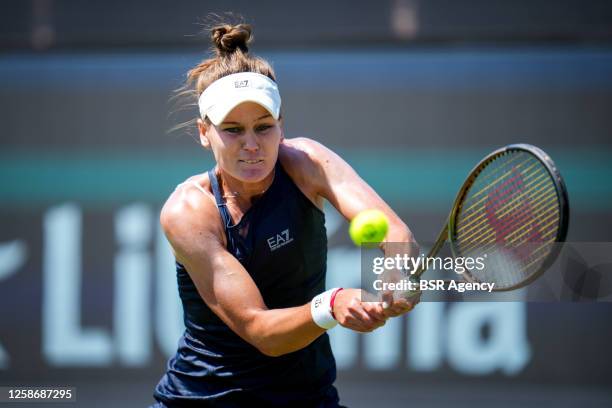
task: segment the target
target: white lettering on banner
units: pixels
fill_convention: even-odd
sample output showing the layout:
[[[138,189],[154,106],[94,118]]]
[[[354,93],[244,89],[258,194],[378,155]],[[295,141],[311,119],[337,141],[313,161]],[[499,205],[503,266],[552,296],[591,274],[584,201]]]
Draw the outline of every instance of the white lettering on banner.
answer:
[[[326,285],[327,288],[338,287],[359,287],[359,271],[361,267],[361,260],[359,250],[339,247],[328,251]],[[358,358],[358,349],[359,333],[338,326],[332,330],[328,331],[337,366],[340,369],[347,369],[356,365]],[[328,229],[328,234],[334,233]]]
[[[43,333],[43,353],[50,364],[58,366],[106,366],[111,364],[115,354],[125,366],[142,366],[150,363],[152,351],[151,337],[150,284],[152,265],[148,247],[151,240],[153,216],[150,208],[143,204],[134,204],[119,210],[115,220],[115,231],[119,249],[114,261],[115,291],[113,308],[115,339],[101,329],[83,329],[79,327],[81,307],[81,214],[78,207],[68,204],[48,210],[45,216],[43,259],[44,257],[42,315]],[[158,297],[156,333],[166,355],[170,357],[176,350],[177,341],[183,329],[182,312],[176,288],[173,257],[160,230],[156,244],[158,257]]]
[[[8,369],[10,365],[10,358],[8,354],[0,344],[0,369]]]
[[[459,303],[425,302],[420,304],[407,316],[407,367],[418,371],[431,372],[443,368],[445,361],[458,372],[473,375],[486,375],[498,369],[506,375],[516,375],[527,366],[531,358],[530,349],[526,334],[527,312],[525,304],[508,302],[488,303]],[[401,362],[401,333],[395,333],[396,327],[387,328],[389,321],[386,326],[364,337],[364,347],[363,362],[367,369],[391,369]],[[360,287],[359,282],[351,284],[349,280],[360,267],[360,252],[356,249],[333,248],[328,253],[328,268],[327,287],[345,286]],[[349,369],[359,364],[359,336],[354,332],[340,327],[328,332],[339,369]],[[491,326],[491,336],[487,339],[481,339],[481,328],[485,323]],[[396,340],[391,339],[392,333]],[[402,319],[396,319],[400,324]]]
[[[120,249],[115,259],[115,270],[114,325],[116,340],[117,354],[122,362],[127,366],[144,366],[150,361],[151,353],[151,343],[150,328],[151,316],[149,312],[151,271],[152,267],[151,258],[148,248],[152,235],[152,225],[153,215],[149,207],[143,204],[134,204],[120,209],[115,218],[115,234]]]
[[[115,360],[122,366],[142,367],[153,362],[153,338],[168,358],[176,352],[177,342],[184,329],[180,299],[177,292],[174,258],[152,209],[145,204],[134,204],[121,208],[115,216],[114,223],[117,251],[113,259],[114,293],[112,307],[113,333],[94,327],[81,327],[81,280],[88,275],[81,272],[81,247],[82,231],[81,210],[72,203],[48,209],[44,215],[43,242],[42,354],[49,365],[58,367],[81,366],[110,366]],[[515,376],[529,364],[531,353],[526,331],[526,305],[521,303],[439,303],[423,302],[404,319],[391,319],[384,327],[364,336],[338,326],[329,333],[338,368],[350,369],[361,364],[369,370],[392,370],[402,366],[421,372],[432,372],[448,366],[460,373],[472,375],[485,375],[496,371]],[[327,287],[360,287],[361,252],[357,248],[337,247],[329,250]],[[11,253],[21,259],[13,269],[25,263],[25,249],[13,244]],[[290,240],[289,230],[285,230],[273,239],[272,245],[277,247]],[[0,347],[0,368],[7,368],[10,354]],[[0,263],[7,253],[6,246],[0,246]],[[332,223],[338,230],[346,225],[342,222]],[[5,268],[0,276],[5,278],[11,274]],[[482,337],[482,327],[487,327],[489,335]],[[155,300],[151,303],[151,289],[155,290]],[[333,235],[336,231],[328,227],[328,234]],[[405,343],[402,330],[407,330]]]
[[[9,242],[0,244],[0,280],[6,279],[17,272],[17,271],[25,262],[28,253],[26,244],[21,240],[16,240]]]
[[[27,257],[27,246],[22,240],[15,240],[7,243],[0,244],[0,280],[6,279],[16,273],[19,268],[24,264]],[[0,369],[8,369],[10,364],[9,355],[0,343]]]
[[[408,362],[415,370],[426,372],[433,371],[442,367],[444,355],[444,339],[446,334],[443,327],[445,308],[445,304],[441,302],[425,302],[418,305],[413,312],[410,312],[407,327],[407,352]]]
[[[402,365],[401,357],[402,345],[402,319],[389,319],[384,326],[371,333],[369,333],[363,336],[365,353],[364,354],[364,361],[367,368],[375,370],[390,370]]]
[[[165,237],[163,230],[159,222],[157,224],[155,244],[156,264],[156,284],[155,289],[156,293],[155,308],[154,306],[155,320],[154,329],[158,343],[164,354],[168,357],[172,356],[176,351],[178,341],[185,328],[183,321],[183,314],[182,305],[178,293],[175,262],[174,257],[169,244]]]
[[[112,343],[109,334],[101,329],[84,329],[80,327],[81,313],[81,211],[76,205],[66,204],[52,209],[45,214],[43,229],[44,233],[43,256],[43,284],[42,317],[43,352],[50,364],[57,366],[76,366],[81,365],[100,366],[109,365],[112,357]]]
[[[528,363],[531,355],[526,332],[526,303],[514,302],[501,302],[475,303],[467,302],[456,304],[451,309],[448,317],[449,323],[449,328],[447,348],[449,362],[451,366],[464,373],[483,375],[499,370],[508,375],[518,374]],[[487,325],[490,333],[487,339],[482,339],[480,329]]]

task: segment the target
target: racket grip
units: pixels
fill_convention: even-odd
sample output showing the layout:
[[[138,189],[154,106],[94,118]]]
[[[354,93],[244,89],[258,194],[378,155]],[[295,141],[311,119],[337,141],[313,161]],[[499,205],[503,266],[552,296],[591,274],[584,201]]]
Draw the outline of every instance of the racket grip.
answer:
[[[414,273],[412,273],[409,279],[411,280],[415,279],[413,280],[418,283],[420,280],[421,275],[425,272],[426,269],[424,264],[422,262],[417,268]],[[422,251],[419,255],[420,258],[425,259],[430,256],[432,255],[431,251],[430,254],[426,254]]]
[[[418,289],[419,287],[420,278],[415,274],[411,274],[408,278],[409,281],[412,282],[417,289],[415,290],[409,290],[397,292],[397,290],[394,294],[394,298],[398,298],[409,299],[413,297],[420,296],[422,292]]]

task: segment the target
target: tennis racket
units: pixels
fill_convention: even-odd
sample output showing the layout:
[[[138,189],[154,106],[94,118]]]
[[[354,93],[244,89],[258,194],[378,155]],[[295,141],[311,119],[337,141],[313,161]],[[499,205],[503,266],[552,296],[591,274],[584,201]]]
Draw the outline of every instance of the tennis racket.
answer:
[[[569,220],[569,205],[565,183],[551,158],[539,148],[526,144],[512,144],[495,151],[486,157],[472,170],[457,195],[447,221],[427,257],[434,257],[448,240],[454,257],[485,257],[487,266],[481,270],[473,268],[460,274],[465,281],[479,283],[494,283],[494,291],[507,291],[524,287],[542,275],[552,264],[559,253],[560,245],[554,243],[565,241]],[[410,278],[417,281],[426,270],[426,264],[422,264]]]

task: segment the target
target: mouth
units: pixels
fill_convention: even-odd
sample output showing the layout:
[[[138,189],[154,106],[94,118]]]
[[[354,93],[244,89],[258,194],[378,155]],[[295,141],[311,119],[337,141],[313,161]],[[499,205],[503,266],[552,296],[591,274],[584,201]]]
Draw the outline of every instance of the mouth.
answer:
[[[238,161],[243,163],[250,164],[256,164],[263,163],[264,160],[262,159],[257,159],[247,160],[243,159]]]

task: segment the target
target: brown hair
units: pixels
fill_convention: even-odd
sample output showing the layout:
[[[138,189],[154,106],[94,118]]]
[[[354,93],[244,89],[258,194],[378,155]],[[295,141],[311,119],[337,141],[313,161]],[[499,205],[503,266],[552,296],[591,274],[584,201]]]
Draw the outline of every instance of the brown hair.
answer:
[[[197,105],[198,98],[205,89],[213,82],[225,76],[242,72],[252,72],[264,75],[276,82],[275,74],[270,64],[263,59],[249,54],[248,46],[252,38],[252,29],[250,25],[242,23],[233,25],[225,23],[216,25],[210,29],[211,38],[213,45],[212,49],[214,56],[203,60],[197,65],[188,71],[186,80],[183,86],[177,90],[173,99],[181,101],[187,99],[187,108]],[[196,118],[178,125],[170,130],[177,130],[195,124]]]

